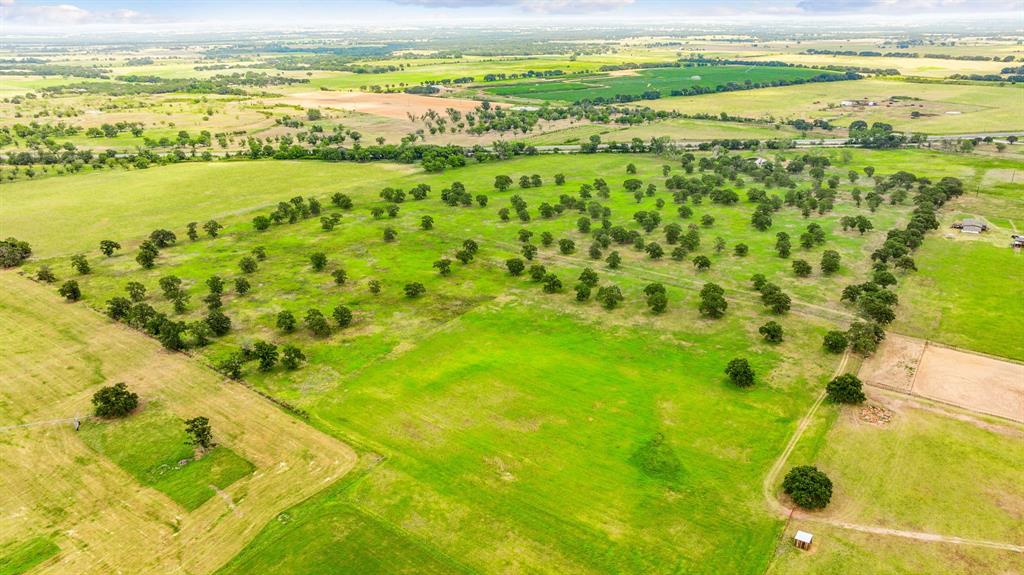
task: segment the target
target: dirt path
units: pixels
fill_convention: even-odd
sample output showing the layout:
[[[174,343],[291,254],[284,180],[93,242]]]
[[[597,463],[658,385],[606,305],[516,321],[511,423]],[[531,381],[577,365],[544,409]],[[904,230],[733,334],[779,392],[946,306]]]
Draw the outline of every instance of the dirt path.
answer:
[[[769,471],[762,485],[763,495],[770,508],[780,516],[827,524],[836,527],[860,532],[899,537],[921,541],[935,542],[982,547],[1020,553],[1024,553],[1024,546],[1001,542],[957,537],[925,532],[894,529],[846,522],[805,513],[797,509],[790,509],[774,496],[773,487],[786,462],[826,397],[824,388],[800,422],[796,430],[780,456]],[[844,354],[832,377],[836,377],[844,371],[849,359],[849,349]]]

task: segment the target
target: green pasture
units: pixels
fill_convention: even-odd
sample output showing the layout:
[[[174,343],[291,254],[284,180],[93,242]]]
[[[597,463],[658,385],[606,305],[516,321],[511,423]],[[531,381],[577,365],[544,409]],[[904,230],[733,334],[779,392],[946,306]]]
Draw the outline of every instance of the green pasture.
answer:
[[[121,421],[101,422],[86,422],[79,433],[83,441],[100,454],[106,456],[141,483],[162,492],[189,511],[194,510],[216,494],[215,489],[222,489],[254,471],[254,466],[225,446],[216,446],[194,461],[194,448],[186,444],[184,422],[151,403],[139,413]]]
[[[55,542],[49,538],[42,536],[38,536],[23,540],[0,545],[0,575],[20,575],[29,571],[36,566],[59,553],[60,549]]]
[[[786,81],[811,78],[824,72],[805,68],[786,68],[759,66],[727,66],[709,66],[641,69],[625,75],[605,75],[587,76],[576,79],[554,79],[525,82],[489,87],[485,91],[502,96],[512,96],[551,101],[572,101],[599,98],[611,98],[617,95],[628,95],[637,96],[648,91],[658,91],[667,98],[671,91],[695,86],[714,87],[731,83]]]

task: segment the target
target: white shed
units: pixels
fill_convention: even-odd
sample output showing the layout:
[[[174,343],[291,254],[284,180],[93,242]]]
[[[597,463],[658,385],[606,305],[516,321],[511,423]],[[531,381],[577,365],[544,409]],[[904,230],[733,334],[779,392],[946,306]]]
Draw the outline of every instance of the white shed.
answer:
[[[794,542],[796,546],[801,549],[806,550],[810,548],[812,542],[813,536],[812,534],[804,531],[798,530],[794,537]]]

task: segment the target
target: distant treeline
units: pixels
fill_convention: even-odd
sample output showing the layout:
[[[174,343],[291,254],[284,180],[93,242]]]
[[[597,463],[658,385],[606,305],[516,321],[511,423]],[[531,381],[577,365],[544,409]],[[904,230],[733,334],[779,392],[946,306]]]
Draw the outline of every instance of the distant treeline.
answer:
[[[54,94],[76,93],[105,94],[117,96],[126,95],[175,93],[176,92],[199,94],[242,95],[247,93],[236,86],[261,87],[309,83],[308,79],[269,75],[260,71],[217,75],[204,79],[187,78],[181,79],[172,79],[149,75],[130,75],[117,77],[118,82],[83,82],[42,88],[42,91]]]
[[[29,58],[21,60],[7,60],[0,63],[0,75],[62,76],[71,76],[85,78],[107,79],[111,70],[102,68],[86,66],[62,65],[28,62]]]
[[[801,53],[809,55],[830,55],[864,57],[914,58],[946,59],[950,60],[973,61],[982,61],[1011,62],[1015,60],[1014,56],[1010,55],[1004,57],[996,56],[972,55],[953,55],[937,53],[929,53],[921,54],[914,52],[888,52],[868,51],[813,49],[807,49]]]
[[[887,75],[896,76],[900,75],[899,70],[892,68],[888,69],[838,65],[810,65],[796,64],[780,61],[758,60],[744,60],[717,58],[708,58],[698,55],[698,56],[681,60],[696,65],[734,65],[780,67],[792,67],[844,72],[855,72],[861,74]]]

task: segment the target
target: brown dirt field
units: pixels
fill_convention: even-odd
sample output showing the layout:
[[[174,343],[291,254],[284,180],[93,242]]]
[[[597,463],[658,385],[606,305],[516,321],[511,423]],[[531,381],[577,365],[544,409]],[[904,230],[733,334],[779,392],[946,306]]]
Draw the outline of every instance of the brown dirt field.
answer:
[[[875,354],[864,360],[859,372],[859,376],[864,383],[881,387],[885,387],[909,393],[917,370],[918,364],[925,348],[925,341],[906,337],[890,333]]]
[[[355,92],[320,91],[295,94],[285,98],[284,102],[305,107],[327,107],[350,110],[397,119],[407,119],[407,114],[412,113],[418,116],[432,109],[441,113],[448,108],[454,108],[462,112],[471,111],[480,104],[474,100],[451,98],[437,98],[428,96],[408,94],[382,94]]]
[[[622,70],[616,70],[608,72],[607,75],[611,77],[632,76],[638,75],[638,69],[624,69]]]
[[[1024,364],[1017,363],[928,343],[922,340],[890,333],[876,354],[863,363],[859,375],[865,383],[948,403],[981,413],[1024,422]]]
[[[121,468],[84,444],[68,423],[0,430],[0,545],[38,535],[50,536],[61,552],[35,569],[34,573],[207,573],[216,570],[248,543],[274,516],[326,487],[353,468],[357,455],[346,445],[291,416],[241,385],[231,383],[183,354],[167,353],[154,340],[109,320],[83,305],[61,303],[52,290],[9,272],[0,273],[0,363],[0,426],[89,414],[91,394],[101,386],[124,380],[145,401],[156,400],[182,419],[200,414],[209,417],[217,440],[257,466],[254,473],[234,483],[190,513],[160,492],[142,485]]]

